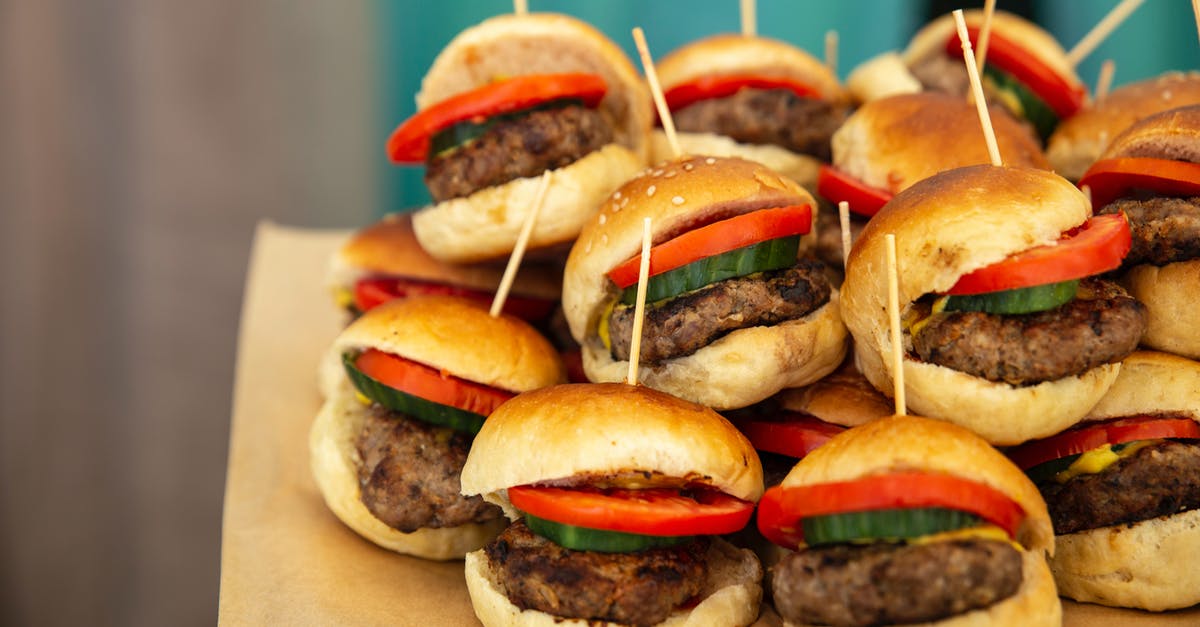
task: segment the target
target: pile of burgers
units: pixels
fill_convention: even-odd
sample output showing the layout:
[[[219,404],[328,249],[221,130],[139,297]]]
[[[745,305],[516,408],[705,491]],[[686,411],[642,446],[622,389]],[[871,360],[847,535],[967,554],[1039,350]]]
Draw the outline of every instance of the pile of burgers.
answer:
[[[774,612],[791,625],[1060,625],[1060,598],[1160,611],[1200,604],[1200,194],[1200,75],[1172,74],[1125,86],[1092,103],[1054,38],[1021,19],[999,12],[992,28],[984,85],[1003,165],[991,165],[949,15],[926,26],[906,51],[863,65],[843,87],[825,65],[789,44],[763,37],[720,35],[675,50],[655,64],[683,153],[677,155],[657,124],[646,83],[616,45],[587,24],[557,13],[497,16],[459,34],[436,58],[417,95],[418,113],[397,128],[386,145],[393,162],[423,164],[435,205],[385,219],[354,234],[333,258],[329,281],[351,320],[320,367],[324,405],[310,431],[312,469],[329,509],[364,538],[399,553],[435,560],[462,559],[475,613],[485,625],[746,625]],[[536,209],[527,258],[499,315],[487,311],[528,214]],[[895,236],[901,359],[894,363],[888,315],[887,235]],[[852,248],[844,252],[835,202],[849,202]],[[646,217],[651,245],[645,286],[638,283]],[[890,399],[899,378],[911,417]]]

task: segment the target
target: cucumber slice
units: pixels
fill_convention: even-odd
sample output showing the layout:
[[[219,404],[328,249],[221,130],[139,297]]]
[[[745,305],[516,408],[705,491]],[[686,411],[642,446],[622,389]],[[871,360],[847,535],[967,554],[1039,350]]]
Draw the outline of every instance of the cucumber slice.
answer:
[[[694,540],[694,536],[655,536],[586,528],[559,523],[530,515],[524,514],[526,523],[533,532],[571,550],[591,551],[613,553],[627,553],[679,545]]]
[[[917,537],[934,533],[950,531],[979,525],[982,521],[978,516],[961,511],[942,508],[919,508],[915,509],[895,509],[845,513],[810,517],[801,520],[805,544],[816,545],[879,540],[894,540]]]
[[[386,385],[374,379],[357,369],[354,362],[356,355],[352,352],[348,352],[343,355],[343,364],[352,383],[364,396],[390,410],[436,425],[474,434],[478,433],[487,417],[454,407],[433,402],[401,391]]]
[[[978,311],[996,314],[1023,314],[1049,310],[1065,304],[1075,297],[1079,284],[1078,279],[1061,282],[976,295],[956,296],[948,296],[945,305],[944,311]]]
[[[991,87],[1002,94],[1002,98],[1010,105],[1014,99],[1021,110],[1014,112],[1031,122],[1044,143],[1059,123],[1059,119],[1053,110],[1045,102],[1022,83],[1003,70],[985,64],[984,71],[984,76],[990,80]]]
[[[468,120],[454,124],[438,132],[431,136],[429,153],[430,157],[440,156],[468,143],[483,135],[498,123],[515,119],[534,111],[552,109],[565,107],[573,104],[583,106],[583,101],[579,99],[566,98],[546,102],[521,110],[489,117],[480,122]]]
[[[653,302],[673,297],[722,280],[749,275],[759,272],[790,267],[796,263],[800,237],[796,235],[769,240],[698,260],[675,269],[650,277],[647,282],[646,302]],[[620,302],[629,305],[636,304],[637,284],[623,290]]]
[[[1031,467],[1025,470],[1026,475],[1036,484],[1046,483],[1053,480],[1056,475],[1070,467],[1080,456],[1080,454],[1074,454],[1039,464]]]

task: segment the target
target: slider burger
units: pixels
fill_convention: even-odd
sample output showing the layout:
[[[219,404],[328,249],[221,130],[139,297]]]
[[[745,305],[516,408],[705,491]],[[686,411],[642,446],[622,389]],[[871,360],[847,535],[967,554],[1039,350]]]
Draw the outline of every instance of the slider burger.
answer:
[[[1200,363],[1159,352],[1136,352],[1125,359],[1118,379],[1083,423],[1049,438],[1030,442],[1010,450],[1008,454],[1030,476],[1044,495],[1056,535],[1057,552],[1049,562],[1061,595],[1081,601],[1158,611],[1186,607],[1200,602],[1200,511]]]
[[[825,65],[805,51],[784,42],[762,37],[725,34],[706,38],[673,51],[655,65],[664,95],[679,134],[678,139],[683,153],[741,157],[760,162],[811,189],[819,163],[830,161],[830,137],[849,112],[847,98],[836,77]],[[662,130],[654,132],[652,164],[672,158],[673,152]]]
[[[665,163],[624,184],[601,207],[572,248],[564,271],[563,308],[572,334],[582,347],[584,369],[590,381],[624,381],[628,370],[644,217],[652,218],[653,231],[644,326],[642,330],[639,377],[643,384],[719,410],[744,407],[766,398],[784,388],[812,383],[837,367],[846,351],[846,334],[838,313],[838,294],[826,278],[822,263],[797,256],[803,234],[810,232],[814,200],[801,186],[761,165],[739,158],[690,157]]]
[[[1080,185],[1091,187],[1095,206],[1101,214],[1122,213],[1128,217],[1133,234],[1132,249],[1124,261],[1121,280],[1135,298],[1145,304],[1148,315],[1148,328],[1141,341],[1144,346],[1200,360],[1200,303],[1197,299],[1197,288],[1200,284],[1200,106],[1189,106],[1154,115],[1136,124],[1114,140],[1102,159],[1093,165],[1080,180]]]
[[[425,181],[436,204],[417,211],[412,222],[421,245],[439,260],[461,263],[505,257],[513,250],[544,171],[555,171],[531,236],[529,248],[545,248],[571,241],[602,199],[644,165],[651,116],[649,95],[631,63],[614,43],[586,23],[560,14],[497,15],[459,34],[435,59],[416,97],[418,113],[395,129],[386,146],[392,162],[426,165]]]
[[[930,177],[897,194],[869,223],[850,254],[843,291],[842,315],[853,337],[858,366],[875,387],[890,395],[893,376],[887,314],[885,234],[895,234],[905,387],[908,404],[915,412],[963,425],[996,445],[1010,445],[1056,433],[1081,420],[1104,394],[1121,369],[1118,362],[1134,350],[1146,327],[1145,308],[1115,283],[1094,276],[1118,267],[1130,246],[1129,226],[1122,214],[1092,216],[1086,196],[1064,179],[1044,170],[984,165],[953,169]]]
[[[494,408],[518,393],[566,381],[562,365],[552,346],[526,323],[507,314],[492,318],[484,307],[462,298],[430,296],[391,301],[368,311],[344,330],[333,344],[343,359],[346,377],[322,407],[312,427],[309,440],[312,471],[326,504],[341,521],[365,538],[389,550],[431,559],[453,559],[480,547],[503,528],[501,510],[478,499],[460,495],[459,476],[474,434]]]
[[[946,422],[911,416],[886,417],[846,431],[798,462],[780,485],[767,490],[758,508],[758,528],[767,538],[788,549],[796,549],[771,570],[770,584],[775,607],[789,626],[816,625],[850,626],[887,625],[1061,625],[1061,607],[1043,552],[1054,552],[1054,539],[1046,507],[1033,484],[1005,457],[969,431]]]
[[[745,526],[763,489],[759,460],[745,437],[712,410],[645,387],[622,384],[568,384],[522,394],[498,408],[483,425],[462,471],[462,491],[499,505],[514,523],[483,549],[466,555],[466,582],[476,615],[485,626],[550,625],[748,625],[758,617],[762,572],[756,556],[713,536],[734,532]]]

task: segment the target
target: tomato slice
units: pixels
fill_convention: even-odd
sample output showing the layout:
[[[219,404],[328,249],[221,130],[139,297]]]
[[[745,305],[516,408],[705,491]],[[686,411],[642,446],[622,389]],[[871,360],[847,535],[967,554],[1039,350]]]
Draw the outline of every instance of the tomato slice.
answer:
[[[1190,418],[1182,417],[1138,416],[1076,426],[1051,437],[1023,444],[1008,451],[1008,456],[1023,470],[1057,459],[1090,451],[1108,444],[1119,444],[1142,440],[1166,438],[1200,439],[1200,424]]]
[[[796,205],[787,207],[764,209],[722,220],[687,232],[651,248],[650,253],[649,276],[655,276],[701,259],[772,239],[808,233],[811,227],[812,213],[810,205]],[[607,275],[619,288],[623,289],[635,284],[638,279],[641,257],[640,253],[613,268]]]
[[[494,298],[494,294],[487,291],[440,283],[401,277],[374,277],[361,279],[355,284],[354,293],[355,307],[362,313],[385,302],[398,298],[406,298],[429,295],[448,295],[464,297],[489,306]],[[503,312],[531,322],[543,321],[550,315],[556,305],[554,300],[510,294],[504,303]]]
[[[847,201],[850,212],[869,217],[874,215],[893,197],[892,193],[884,189],[871,186],[831,166],[821,165],[819,169],[817,188],[818,194],[835,204],[841,201]]]
[[[845,427],[826,422],[815,417],[797,412],[785,412],[774,420],[737,420],[735,424],[758,450],[784,455],[797,458],[802,458],[845,429]]]
[[[971,295],[1059,282],[1090,276],[1118,268],[1131,247],[1131,232],[1124,214],[1108,214],[1091,217],[1082,227],[1072,230],[1056,243],[1037,247],[1015,254],[999,262],[976,270],[961,277],[947,293],[954,295]]]
[[[437,369],[374,349],[367,349],[355,360],[355,366],[366,375],[386,385],[402,392],[428,400],[485,416],[490,415],[496,407],[515,396],[515,394],[455,377]]]
[[[526,485],[508,488],[508,496],[514,507],[531,515],[564,524],[588,528],[660,536],[712,535],[736,532],[746,526],[754,510],[754,504],[712,489],[681,490],[669,489],[610,489],[578,488],[574,489]]]
[[[607,90],[605,80],[597,74],[565,73],[561,74],[539,74],[518,76],[495,82],[459,94],[417,113],[397,127],[387,142],[387,151],[392,161],[398,163],[418,163],[425,160],[432,135],[458,122],[473,119],[482,120],[496,115],[520,110],[553,100],[566,98],[581,99],[587,107],[594,107],[602,100]]]
[[[1098,161],[1092,165],[1079,181],[1079,187],[1090,186],[1094,208],[1100,208],[1136,189],[1146,189],[1165,196],[1189,196],[1200,195],[1200,164],[1157,158],[1117,158]]]
[[[930,507],[943,507],[975,514],[1005,530],[1013,538],[1025,515],[1020,506],[1004,494],[986,485],[950,475],[915,472],[908,472],[866,477],[852,481],[793,487],[775,486],[767,490],[758,507],[758,526],[763,535],[776,544],[789,548],[796,548],[804,542],[801,520],[808,517],[842,513]]]
[[[1049,106],[1062,121],[1073,115],[1083,106],[1087,93],[1082,85],[1072,83],[1014,41],[1007,39],[993,29],[990,39],[986,62],[1011,75],[1026,86]],[[957,34],[952,34],[948,40],[945,49],[948,54],[961,60],[962,50]],[[969,27],[968,32],[973,46],[978,41],[979,27]]]
[[[765,89],[786,89],[800,97],[820,98],[821,94],[817,89],[808,84],[793,78],[734,74],[736,75],[703,76],[688,82],[673,86],[663,94],[669,110],[674,111],[688,106],[698,101],[729,96],[744,88]]]

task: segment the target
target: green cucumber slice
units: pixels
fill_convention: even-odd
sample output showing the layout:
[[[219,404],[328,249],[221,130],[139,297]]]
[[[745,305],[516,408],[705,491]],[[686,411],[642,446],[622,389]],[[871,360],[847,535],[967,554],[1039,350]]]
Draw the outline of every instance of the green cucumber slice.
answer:
[[[805,544],[815,545],[882,540],[898,540],[981,525],[982,519],[973,514],[944,508],[917,508],[913,509],[893,509],[835,514],[805,518],[801,520]]]
[[[749,275],[759,272],[790,267],[796,263],[800,237],[796,235],[768,240],[695,261],[675,269],[650,277],[647,281],[646,302],[653,302],[673,297],[722,280]],[[637,284],[623,290],[620,303],[629,305],[636,304]]]
[[[1021,110],[1014,112],[1023,117],[1033,125],[1043,142],[1047,140],[1059,123],[1059,118],[1051,108],[1025,85],[1003,70],[985,64],[984,75],[990,82],[993,89],[1000,92],[1006,92],[1019,103]]]
[[[694,536],[656,536],[586,528],[559,523],[524,513],[526,523],[533,532],[571,550],[591,551],[613,553],[627,553],[679,545],[694,540]]]
[[[1079,284],[1078,279],[1061,282],[976,295],[949,296],[945,304],[945,311],[978,311],[996,314],[1023,314],[1049,310],[1061,306],[1075,297]]]
[[[1074,454],[1039,464],[1031,467],[1025,470],[1026,475],[1036,484],[1046,483],[1053,480],[1056,475],[1070,467],[1080,456],[1080,454]]]
[[[560,108],[574,104],[582,106],[584,102],[580,99],[565,98],[546,102],[521,110],[489,117],[480,122],[468,120],[454,124],[432,135],[430,139],[430,156],[440,156],[468,143],[483,135],[498,123],[515,119],[534,111]]]
[[[386,385],[360,371],[353,362],[357,356],[354,352],[343,353],[343,364],[352,383],[364,396],[390,410],[436,425],[474,434],[478,433],[487,417],[451,406],[434,402],[406,393]]]

